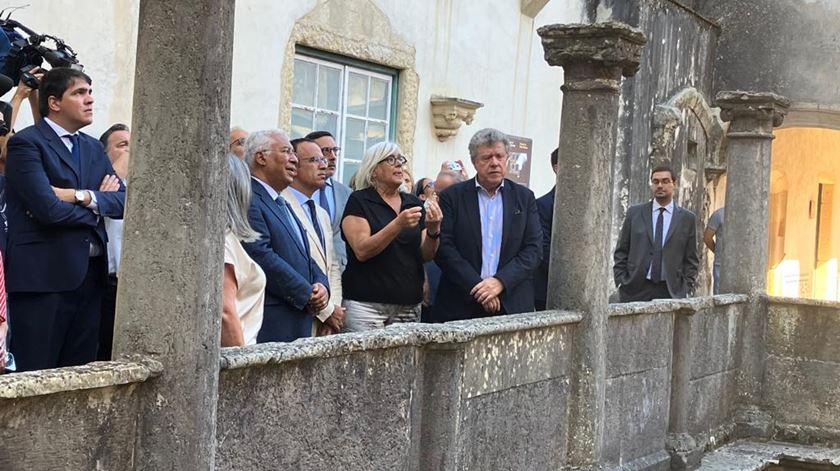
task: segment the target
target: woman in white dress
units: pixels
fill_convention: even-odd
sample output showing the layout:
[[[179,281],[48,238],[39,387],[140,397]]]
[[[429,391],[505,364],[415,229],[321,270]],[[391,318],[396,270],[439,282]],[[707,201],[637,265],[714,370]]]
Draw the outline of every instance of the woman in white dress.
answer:
[[[225,245],[221,343],[223,347],[255,344],[258,332],[262,324],[266,279],[264,272],[248,255],[241,246],[241,242],[253,242],[262,236],[250,226],[247,216],[251,198],[251,190],[250,173],[245,163],[232,154],[228,155],[229,177],[227,204],[228,223],[225,233]]]

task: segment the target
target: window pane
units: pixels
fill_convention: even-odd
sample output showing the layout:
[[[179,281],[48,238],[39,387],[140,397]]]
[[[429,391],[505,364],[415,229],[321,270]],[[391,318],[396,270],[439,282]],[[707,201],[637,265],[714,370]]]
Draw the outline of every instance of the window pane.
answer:
[[[307,110],[296,108],[292,108],[291,129],[291,139],[294,139],[302,137],[312,131],[313,116],[313,112]]]
[[[341,179],[344,184],[349,186],[351,178],[353,177],[358,170],[360,166],[360,162],[350,161],[344,161],[342,165],[342,177]]]
[[[370,94],[370,100],[369,117],[377,119],[385,120],[387,117],[389,101],[390,88],[387,81],[371,77]]]
[[[340,105],[341,73],[339,69],[332,68],[321,65],[319,69],[318,108],[320,108],[338,112]]]
[[[361,160],[364,154],[366,137],[365,128],[365,121],[360,119],[351,118],[347,118],[345,126],[345,142],[343,148],[343,156],[349,159],[357,160]]]
[[[354,73],[350,73],[348,83],[347,113],[355,115],[366,116],[367,89],[368,85],[368,78],[367,76]]]
[[[315,104],[316,64],[296,59],[295,58],[294,74],[293,97],[293,103],[305,106],[314,106]]]
[[[386,127],[384,123],[368,122],[367,135],[367,141],[366,145],[369,147],[377,143],[382,142],[386,140]]]
[[[321,112],[317,112],[315,115],[315,121],[314,130],[325,131],[330,132],[333,136],[337,136],[338,134],[337,126],[338,122],[338,114],[333,114]]]

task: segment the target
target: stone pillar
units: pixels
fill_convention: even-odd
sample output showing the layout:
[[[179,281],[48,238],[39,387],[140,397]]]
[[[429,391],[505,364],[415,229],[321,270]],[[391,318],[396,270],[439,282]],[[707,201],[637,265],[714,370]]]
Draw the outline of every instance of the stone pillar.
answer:
[[[727,160],[726,209],[723,231],[724,246],[721,252],[721,292],[756,295],[765,293],[766,287],[768,248],[769,194],[771,167],[771,142],[773,138],[773,128],[781,125],[790,104],[789,100],[776,94],[735,91],[719,92],[716,98],[716,105],[721,108],[721,118],[730,123],[727,133]]]
[[[768,254],[769,196],[771,166],[771,145],[774,127],[781,125],[790,104],[789,99],[770,93],[758,93],[738,91],[724,91],[717,94],[716,105],[721,108],[721,118],[730,123],[727,133],[727,177],[725,205],[726,209],[723,231],[724,245],[719,254],[721,258],[721,293],[749,294],[752,300],[743,310],[744,335],[739,355],[739,373],[737,381],[736,430],[748,430],[752,434],[764,429],[765,437],[770,428],[760,409],[762,403],[764,374],[766,367],[766,348],[764,337],[766,326],[766,305],[765,298]]]
[[[606,345],[605,338],[611,262],[610,250],[611,197],[613,183],[612,164],[615,153],[621,79],[635,74],[638,69],[645,38],[641,32],[619,23],[602,23],[585,25],[550,25],[538,29],[545,51],[545,59],[550,65],[564,67],[563,99],[559,148],[561,153],[557,175],[553,225],[563,229],[554,231],[551,242],[548,308],[582,311],[584,315],[575,345],[570,404],[568,466],[592,466],[600,460],[603,431],[606,381]]]
[[[227,180],[227,137],[229,121],[234,3],[226,0],[171,1],[142,0],[140,6],[132,128],[133,139],[124,233],[124,251],[119,279],[114,356],[138,355],[155,359],[163,365],[162,375],[142,386],[134,463],[137,470],[214,470],[215,444],[215,415],[218,385],[223,242]]]

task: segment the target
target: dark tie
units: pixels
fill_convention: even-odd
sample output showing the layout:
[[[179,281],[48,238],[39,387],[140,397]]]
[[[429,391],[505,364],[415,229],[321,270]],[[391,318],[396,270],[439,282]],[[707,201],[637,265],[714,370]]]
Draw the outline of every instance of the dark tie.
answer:
[[[72,134],[67,136],[71,139],[72,147],[71,154],[74,165],[77,171],[80,171],[80,166],[81,156],[79,138],[78,134]]]
[[[325,240],[320,225],[318,221],[317,213],[315,203],[311,198],[306,203],[309,210],[311,220],[316,233],[317,233],[322,249],[326,252],[325,245]]]
[[[331,184],[327,183],[323,188],[319,190],[319,205],[324,209],[330,217],[331,222],[333,220],[333,216],[329,206],[328,199],[326,192],[327,188]]]
[[[297,238],[302,247],[306,248],[306,244],[303,240],[303,231],[297,219],[289,208],[288,204],[282,196],[278,195],[275,200],[278,204],[280,208],[280,212],[286,223],[296,235]]]
[[[662,249],[663,251],[663,237],[664,215],[665,208],[663,207],[658,208],[659,212],[656,223],[655,229],[654,250],[651,265],[651,281],[657,283],[661,281]]]

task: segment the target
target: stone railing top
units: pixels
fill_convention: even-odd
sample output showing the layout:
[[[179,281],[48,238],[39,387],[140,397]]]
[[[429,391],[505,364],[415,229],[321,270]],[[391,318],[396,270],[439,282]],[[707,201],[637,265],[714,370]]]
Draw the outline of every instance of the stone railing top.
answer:
[[[599,63],[607,67],[620,67],[624,76],[631,77],[638,71],[642,50],[646,40],[642,31],[622,23],[613,22],[589,24],[556,24],[540,27],[537,31],[541,37],[545,53],[545,59],[551,66],[563,66],[573,63]]]
[[[782,304],[802,306],[834,308],[840,310],[840,301],[822,300],[803,298],[777,297],[773,296],[766,296],[767,302],[773,304]]]
[[[10,374],[0,376],[0,399],[12,399],[30,397],[72,391],[98,388],[143,382],[162,373],[164,367],[158,361],[147,358],[141,359],[128,358],[116,361],[96,362],[81,366],[70,367]]]
[[[780,126],[791,104],[788,98],[774,93],[746,91],[721,91],[716,95],[715,105],[721,109],[721,118],[725,121],[730,121],[734,118],[744,116],[765,117],[773,119],[773,126]]]
[[[289,343],[268,343],[251,346],[221,349],[221,369],[232,369],[262,365],[282,363],[304,359],[335,356],[358,352],[410,346],[420,346],[432,344],[463,343],[479,337],[577,323],[582,319],[581,313],[566,311],[546,311],[544,312],[494,317],[464,321],[459,321],[442,324],[427,324],[415,323],[394,325],[382,330],[302,339]]]
[[[725,294],[721,295],[699,297],[680,299],[659,299],[648,302],[617,303],[609,305],[609,316],[617,316],[670,313],[675,312],[679,314],[693,314],[699,311],[717,306],[722,306],[734,304],[743,304],[750,301],[749,295],[740,294]]]

